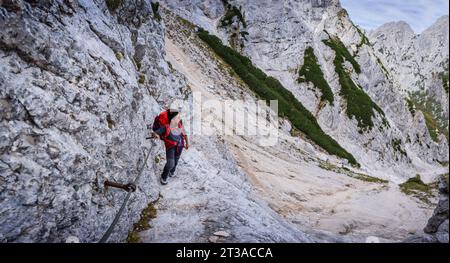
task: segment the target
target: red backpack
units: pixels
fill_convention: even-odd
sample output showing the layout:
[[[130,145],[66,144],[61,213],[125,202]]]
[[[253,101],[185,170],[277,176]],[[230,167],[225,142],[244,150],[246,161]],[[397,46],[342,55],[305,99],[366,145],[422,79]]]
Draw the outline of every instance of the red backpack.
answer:
[[[168,114],[167,110],[162,112],[157,116],[155,118],[152,126],[152,130],[155,131],[162,127],[166,126],[167,127],[169,125]],[[165,138],[162,138],[167,136],[162,136],[164,137],[160,137],[162,141]]]
[[[177,145],[177,143],[166,138],[169,136],[170,132],[169,123],[168,112],[169,111],[165,110],[155,117],[152,127],[152,130],[155,131],[162,127],[166,127],[166,131],[164,135],[159,137],[162,141],[163,139],[167,148],[170,148]],[[182,129],[183,130],[183,128],[182,121],[180,120],[178,127]],[[183,132],[183,136],[184,134],[184,130]]]

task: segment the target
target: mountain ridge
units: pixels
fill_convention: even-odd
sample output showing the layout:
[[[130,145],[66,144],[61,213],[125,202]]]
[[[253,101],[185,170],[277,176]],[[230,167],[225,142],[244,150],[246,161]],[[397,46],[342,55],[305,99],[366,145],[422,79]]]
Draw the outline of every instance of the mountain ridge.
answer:
[[[42,1],[6,0],[0,6],[0,45],[0,174],[0,242],[63,242],[74,239],[83,242],[97,242],[108,229],[127,194],[122,190],[104,186],[106,182],[130,183],[136,178],[140,166],[144,170],[110,238],[109,242],[123,242],[128,235],[142,242],[363,242],[370,236],[377,236],[381,242],[400,241],[414,233],[420,233],[438,200],[435,181],[448,171],[448,141],[443,134],[432,134],[430,127],[437,110],[426,111],[427,104],[401,90],[393,57],[385,58],[376,51],[380,44],[353,23],[337,0],[268,1],[228,0],[159,1],[160,5],[142,0],[105,1]],[[211,135],[192,135],[190,149],[183,153],[176,175],[165,188],[158,183],[163,164],[164,149],[159,140],[148,140],[148,126],[156,115],[174,99],[193,101],[193,93],[199,91],[205,99],[227,100],[240,99],[250,104],[260,98],[239,75],[236,68],[199,37],[200,28],[207,30],[229,48],[247,57],[253,73],[265,72],[258,77],[272,80],[278,91],[289,90],[291,102],[302,104],[325,132],[356,158],[361,167],[351,166],[348,161],[326,152],[292,124],[286,116],[279,116],[278,144],[271,147],[259,146],[253,136],[224,136],[218,131]],[[431,78],[428,98],[440,98],[443,83],[439,77]],[[327,91],[333,93],[333,100],[323,100],[319,82],[312,81],[317,75],[328,84]],[[433,43],[438,59],[445,58],[438,38],[416,44]],[[360,101],[372,108],[372,112],[354,110]],[[135,223],[142,221],[150,228],[138,233]],[[152,218],[139,217],[146,206],[152,211]],[[302,74],[313,67],[318,75]],[[225,231],[226,235],[217,238],[216,231]],[[147,153],[150,157],[143,166]]]

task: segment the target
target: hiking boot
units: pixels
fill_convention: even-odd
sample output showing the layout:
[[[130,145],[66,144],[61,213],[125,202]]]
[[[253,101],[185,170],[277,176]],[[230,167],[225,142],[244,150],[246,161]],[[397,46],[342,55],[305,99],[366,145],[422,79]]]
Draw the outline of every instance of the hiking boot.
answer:
[[[170,172],[169,173],[169,177],[174,177],[176,175],[174,173]]]
[[[162,185],[167,185],[168,183],[167,179],[165,179],[161,177],[160,181]]]

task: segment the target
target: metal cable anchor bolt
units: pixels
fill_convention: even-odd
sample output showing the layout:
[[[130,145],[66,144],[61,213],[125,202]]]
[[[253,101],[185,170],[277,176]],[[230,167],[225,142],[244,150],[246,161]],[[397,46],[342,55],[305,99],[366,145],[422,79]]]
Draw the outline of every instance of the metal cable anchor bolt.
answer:
[[[136,190],[136,185],[132,183],[124,184],[117,183],[115,182],[105,181],[104,184],[105,188],[109,187],[118,188],[124,190],[128,192],[135,192]]]

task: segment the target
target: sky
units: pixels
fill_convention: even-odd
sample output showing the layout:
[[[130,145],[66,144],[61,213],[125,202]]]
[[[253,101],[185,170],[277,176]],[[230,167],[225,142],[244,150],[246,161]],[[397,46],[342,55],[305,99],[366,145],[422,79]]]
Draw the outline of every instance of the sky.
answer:
[[[340,0],[341,4],[348,12],[353,22],[363,28],[367,30],[375,29],[385,23],[396,21],[404,21],[408,23],[417,34],[421,33],[435,22],[441,16],[449,14],[449,0]]]

